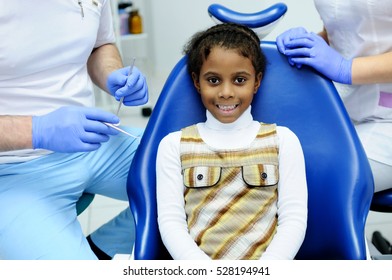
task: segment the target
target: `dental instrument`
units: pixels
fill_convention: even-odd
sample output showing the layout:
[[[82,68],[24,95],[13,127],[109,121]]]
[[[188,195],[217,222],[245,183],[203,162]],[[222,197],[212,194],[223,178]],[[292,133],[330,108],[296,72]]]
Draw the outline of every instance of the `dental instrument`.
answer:
[[[106,125],[113,128],[114,129],[119,131],[123,133],[136,139],[139,138],[140,138],[140,136],[136,136],[129,133],[118,127],[118,125],[106,122],[102,122]]]
[[[135,62],[136,58],[133,58],[132,62],[130,66],[130,70],[127,78],[129,78],[131,76]],[[120,109],[124,99],[124,96],[122,96],[119,102],[119,103],[116,114],[118,117],[119,111]]]

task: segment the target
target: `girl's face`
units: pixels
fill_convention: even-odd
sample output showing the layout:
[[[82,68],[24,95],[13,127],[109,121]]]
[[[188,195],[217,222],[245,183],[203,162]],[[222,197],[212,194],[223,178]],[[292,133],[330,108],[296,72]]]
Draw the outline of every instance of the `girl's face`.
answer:
[[[230,123],[236,121],[251,104],[254,95],[257,91],[260,85],[261,77],[261,72],[257,76],[250,59],[242,56],[235,50],[227,49],[219,47],[214,47],[207,58],[202,65],[199,78],[194,72],[192,75],[193,81],[195,86],[201,95],[202,102],[208,111],[218,120],[223,123]]]

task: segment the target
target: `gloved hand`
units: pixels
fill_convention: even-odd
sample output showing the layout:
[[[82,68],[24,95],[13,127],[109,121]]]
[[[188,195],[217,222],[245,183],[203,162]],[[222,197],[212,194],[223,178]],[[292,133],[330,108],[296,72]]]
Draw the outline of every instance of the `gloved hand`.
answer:
[[[276,38],[276,42],[278,50],[284,55],[287,48],[287,46],[286,45],[293,39],[300,37],[305,34],[308,34],[308,32],[305,28],[301,27],[295,27],[297,28],[292,28],[286,31],[281,34]],[[291,61],[288,62],[293,66],[295,65],[289,62]]]
[[[106,122],[115,124],[119,123],[119,118],[115,115],[95,108],[79,107],[63,107],[52,112],[42,116],[33,116],[32,127],[32,140],[34,149],[40,148],[54,151],[67,153],[76,152],[86,152],[95,150],[100,147],[102,142],[107,142],[109,139],[109,135],[117,135],[118,131],[106,125],[102,122]]]
[[[333,81],[345,84],[352,84],[352,75],[351,71],[352,65],[352,59],[348,60],[343,58],[339,53],[328,45],[322,37],[314,33],[299,34],[297,37],[291,36],[289,41],[285,41],[284,46],[284,54],[289,57],[290,63],[297,65],[307,65],[312,67]]]
[[[118,101],[124,96],[123,104],[127,106],[135,106],[145,104],[148,100],[148,89],[145,77],[138,69],[137,67],[133,67],[132,74],[128,77],[130,67],[125,67],[112,72],[109,76],[106,85],[110,92]]]

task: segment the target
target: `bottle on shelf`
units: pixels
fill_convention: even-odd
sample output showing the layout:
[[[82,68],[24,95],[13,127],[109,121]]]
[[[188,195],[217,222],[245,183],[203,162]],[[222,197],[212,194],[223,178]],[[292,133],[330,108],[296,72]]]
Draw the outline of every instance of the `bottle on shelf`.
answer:
[[[139,34],[143,32],[143,23],[142,18],[140,14],[138,9],[133,9],[130,13],[128,21],[129,25],[129,32],[132,34]]]
[[[120,32],[121,35],[126,35],[130,33],[129,28],[129,23],[128,25],[130,12],[132,9],[132,5],[133,5],[132,1],[127,0],[123,0],[118,2],[118,12],[119,16]]]

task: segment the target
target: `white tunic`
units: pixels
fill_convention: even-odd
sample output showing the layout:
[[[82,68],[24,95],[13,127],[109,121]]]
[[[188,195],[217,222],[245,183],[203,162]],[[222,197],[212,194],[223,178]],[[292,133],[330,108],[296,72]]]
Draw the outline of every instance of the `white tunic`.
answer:
[[[95,101],[93,91],[92,83],[87,72],[86,63],[93,49],[107,43],[115,42],[110,2],[106,0],[82,0],[82,8],[76,0],[71,1],[57,0],[48,1],[44,0],[23,1],[23,5],[18,1],[9,1],[1,0],[0,19],[0,69],[0,115],[42,115],[52,111],[62,106],[72,105],[79,106],[94,106]],[[22,150],[0,153],[0,163],[26,160],[43,151]],[[40,9],[41,13],[35,13],[36,9]]]
[[[327,31],[330,45],[347,59],[356,57],[376,55],[392,51],[392,2],[388,0],[357,0],[353,1],[347,0],[314,0],[317,9]],[[342,98],[346,108],[356,127],[369,158],[392,166],[392,83],[361,85],[344,85],[336,83],[337,88]]]

